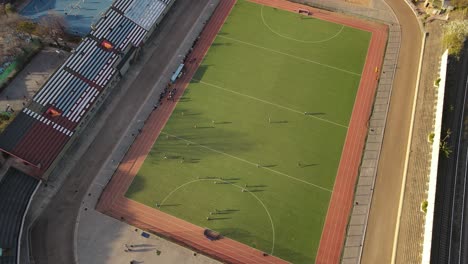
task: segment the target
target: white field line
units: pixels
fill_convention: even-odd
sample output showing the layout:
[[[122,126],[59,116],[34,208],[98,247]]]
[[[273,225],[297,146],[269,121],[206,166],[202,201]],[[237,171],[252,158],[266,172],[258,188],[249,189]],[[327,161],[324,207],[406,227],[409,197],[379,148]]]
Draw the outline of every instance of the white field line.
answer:
[[[233,38],[227,37],[222,35],[218,35],[219,38],[222,38],[226,39],[240,43],[268,51],[286,56],[299,60],[311,63],[339,71],[353,75],[357,76],[361,76],[361,74],[350,71],[333,66],[325,64],[294,55],[286,53],[276,50],[261,46],[251,43],[240,40]]]
[[[181,188],[185,186],[196,182],[205,181],[220,181],[229,184],[238,188],[242,190],[246,188],[244,188],[236,184],[217,178],[219,179],[203,179],[193,180],[185,183],[179,186],[169,193],[162,201],[160,205],[161,206],[163,206],[165,202],[170,196]],[[273,221],[268,209],[261,199],[252,192],[246,191],[250,194],[259,201],[259,202],[264,208],[269,218],[271,224],[272,230],[272,246],[271,250],[270,255],[273,255],[274,251],[275,241],[275,229]]]
[[[273,33],[283,38],[294,41],[304,43],[311,43],[309,44],[321,43],[326,42],[333,39],[339,35],[340,35],[343,30],[345,26],[343,25],[342,25],[340,30],[334,35],[328,38],[320,40],[312,41],[301,40],[290,37],[277,32],[271,28],[265,20],[263,12],[263,10],[265,6],[263,5],[262,4],[261,11],[261,17],[264,25]]]
[[[303,115],[325,122],[341,127],[346,128],[347,130],[348,126],[343,125],[329,120],[314,116],[315,115],[307,115],[307,112],[301,111],[294,109],[281,105],[271,102],[252,96],[238,92],[213,84],[205,82],[204,81],[193,78],[192,80],[196,82],[200,83],[222,90],[236,94],[245,97],[261,102],[267,104],[271,105],[296,113]]]
[[[301,182],[314,187],[330,193],[333,191],[329,189],[303,180],[289,175],[272,169],[267,167],[264,167],[256,163],[254,163],[236,156],[217,150],[201,144],[185,139],[181,137],[164,132],[160,133],[166,135],[173,137],[191,144],[196,145],[209,150],[229,157],[243,162],[272,172],[279,175],[292,179],[296,181]]]

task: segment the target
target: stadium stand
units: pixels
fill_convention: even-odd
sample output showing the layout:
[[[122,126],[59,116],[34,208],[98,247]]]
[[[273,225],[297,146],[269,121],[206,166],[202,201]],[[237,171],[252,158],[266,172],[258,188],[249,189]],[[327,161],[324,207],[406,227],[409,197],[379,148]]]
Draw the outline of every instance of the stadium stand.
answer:
[[[174,2],[170,0],[161,0],[157,1],[151,0],[129,1],[121,0],[116,0],[114,6],[119,10],[121,10],[124,15],[135,23],[148,31],[151,31],[151,28],[158,24],[161,19],[162,19],[164,10]]]
[[[0,248],[2,252],[0,255],[0,264],[17,264],[17,253],[19,244],[18,240],[22,226],[23,218],[29,203],[30,199],[39,183],[39,180],[29,176],[11,167],[5,174],[0,183]]]
[[[91,117],[93,110],[99,108],[103,100],[126,71],[135,55],[154,30],[176,0],[116,0],[113,4],[103,15],[66,61],[48,80],[27,106],[16,117],[0,136],[0,163],[5,174],[0,176],[0,264],[17,264],[19,257],[19,239],[25,214],[30,200],[41,180],[45,180],[47,175],[73,140],[76,135]]]
[[[28,173],[41,179],[46,178],[54,164],[68,147],[77,132],[85,125],[94,109],[99,108],[103,100],[128,68],[131,60],[154,30],[176,0],[116,0],[108,10],[102,14],[100,19],[67,60],[47,81],[41,89],[33,98],[26,108],[22,110],[0,136],[0,149],[6,158],[13,157],[18,159],[30,168]]]

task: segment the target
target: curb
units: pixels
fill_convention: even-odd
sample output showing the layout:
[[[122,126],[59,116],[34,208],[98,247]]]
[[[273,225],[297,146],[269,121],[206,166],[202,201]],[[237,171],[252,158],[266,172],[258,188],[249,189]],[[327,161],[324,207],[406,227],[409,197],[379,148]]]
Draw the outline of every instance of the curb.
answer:
[[[395,229],[394,241],[392,250],[392,254],[391,263],[396,263],[397,244],[398,244],[400,226],[402,210],[403,206],[403,202],[405,194],[405,188],[407,179],[409,160],[411,149],[413,132],[414,126],[414,122],[416,111],[417,102],[419,90],[423,59],[424,55],[426,39],[427,35],[419,18],[418,17],[413,5],[406,0],[404,1],[411,9],[415,15],[419,25],[422,36],[421,50],[420,55],[420,59],[418,69],[418,73],[416,83],[416,87],[413,102],[408,140],[408,143],[406,153],[402,183],[398,208],[396,228]]]
[[[137,112],[129,124],[129,125],[123,135],[115,146],[110,155],[106,160],[99,171],[105,176],[98,177],[95,178],[87,190],[88,194],[96,186],[99,179],[105,178],[107,183],[111,180],[117,167],[112,162],[114,156],[120,157],[114,161],[122,159],[133,144],[136,137],[129,143],[124,142],[127,135],[136,128],[141,128],[141,120],[146,120],[153,110],[152,111],[153,102],[156,101],[159,96],[158,89],[159,84],[164,81],[163,78],[169,79],[171,75],[172,67],[171,69],[172,64],[178,65],[180,58],[176,55],[185,53],[184,47],[184,43],[191,43],[194,41],[190,38],[191,34],[188,34],[184,39],[176,51],[184,50],[183,52],[176,52],[171,61],[165,69],[159,80],[154,84],[145,101],[141,105]],[[75,264],[79,264],[78,247],[79,225],[83,206],[83,202],[79,210],[75,223],[73,244],[74,248],[74,258]],[[207,11],[217,0],[210,0],[202,11],[201,15],[196,21],[200,23],[194,23],[189,31],[193,33],[197,26],[200,26]],[[101,189],[100,193],[97,193],[98,198],[93,205],[95,208],[105,187],[104,185]],[[123,155],[116,154],[122,146],[125,146]],[[146,45],[152,45],[149,41]],[[112,172],[107,177],[108,172]],[[83,200],[87,199],[86,195]]]

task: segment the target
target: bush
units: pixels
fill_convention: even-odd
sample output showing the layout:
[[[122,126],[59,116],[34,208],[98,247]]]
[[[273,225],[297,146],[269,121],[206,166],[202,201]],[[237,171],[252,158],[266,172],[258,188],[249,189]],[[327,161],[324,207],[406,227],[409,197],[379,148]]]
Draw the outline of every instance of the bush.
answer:
[[[10,119],[11,118],[11,114],[7,112],[0,112],[0,120],[2,121],[6,121]]]
[[[14,13],[15,11],[15,10],[12,4],[11,3],[7,3],[4,7],[5,12],[8,13]]]
[[[0,112],[0,133],[4,131],[7,126],[12,122],[16,115],[8,112]]]
[[[456,20],[451,22],[444,26],[444,31],[443,42],[445,46],[449,49],[449,53],[454,56],[459,57],[460,54],[463,48],[464,42],[468,34],[468,20]]]
[[[427,213],[428,202],[429,201],[425,200],[421,203],[421,210],[422,212]]]
[[[468,7],[468,0],[451,0],[451,4],[454,6],[459,8]]]
[[[435,136],[434,132],[431,132],[428,136],[428,142],[432,144],[434,142],[434,138]]]
[[[22,32],[27,33],[31,38],[31,35],[35,32],[37,27],[36,24],[31,21],[23,20],[24,21],[21,21],[17,24],[16,29],[20,32]]]

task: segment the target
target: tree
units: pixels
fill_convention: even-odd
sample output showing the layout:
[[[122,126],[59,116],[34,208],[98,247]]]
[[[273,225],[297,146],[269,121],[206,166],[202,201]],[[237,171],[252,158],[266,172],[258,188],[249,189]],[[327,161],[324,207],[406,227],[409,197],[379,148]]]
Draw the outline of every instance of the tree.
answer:
[[[442,152],[446,157],[447,158],[449,158],[450,154],[452,153],[452,149],[448,144],[447,140],[450,138],[451,134],[451,130],[447,128],[446,135],[442,140],[441,138],[440,145],[440,149]]]
[[[5,12],[5,15],[9,16],[8,15],[9,12],[10,14],[14,12],[14,9],[11,3],[7,3],[7,5],[6,3],[4,8]]]
[[[65,36],[66,32],[66,26],[67,24],[64,17],[54,12],[49,12],[47,15],[40,19],[39,23],[39,27],[37,28],[36,33],[40,36],[45,38],[49,38],[55,42],[57,46],[61,46],[58,40]]]
[[[28,33],[29,37],[33,37],[31,35],[35,32],[37,27],[35,23],[31,22],[32,21],[22,20],[24,21],[21,21],[17,24],[16,29],[20,32]]]
[[[17,32],[16,28],[21,19],[17,14],[13,14],[6,17],[1,18],[2,24],[0,27],[0,49],[3,56],[13,56],[18,54],[21,52],[21,48],[23,41],[20,36]]]
[[[456,7],[461,8],[468,7],[468,0],[451,0],[451,4]]]
[[[463,48],[464,42],[468,34],[468,20],[456,20],[451,22],[444,26],[444,31],[443,42],[445,46],[449,49],[449,53],[458,57]]]

